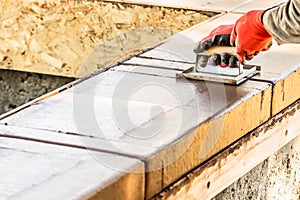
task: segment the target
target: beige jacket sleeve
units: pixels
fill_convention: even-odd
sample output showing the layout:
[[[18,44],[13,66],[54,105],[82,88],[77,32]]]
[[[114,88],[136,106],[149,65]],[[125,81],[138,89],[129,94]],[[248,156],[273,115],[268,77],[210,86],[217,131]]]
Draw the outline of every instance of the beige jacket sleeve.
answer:
[[[267,10],[266,11],[263,16],[262,21],[266,29],[273,37],[279,44],[284,43],[300,43],[300,0],[290,0],[285,3],[279,5],[275,7],[271,8]]]

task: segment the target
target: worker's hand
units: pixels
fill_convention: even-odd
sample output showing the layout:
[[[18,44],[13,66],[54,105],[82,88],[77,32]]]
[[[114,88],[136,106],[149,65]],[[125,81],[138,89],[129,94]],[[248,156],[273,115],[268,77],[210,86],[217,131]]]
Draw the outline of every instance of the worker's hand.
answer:
[[[230,36],[232,32],[234,24],[231,25],[222,25],[213,30],[210,34],[197,43],[194,49],[195,54],[196,53],[200,53],[207,50],[213,46],[231,46],[230,41]]]
[[[247,58],[247,60],[251,59],[261,51],[268,50],[272,43],[272,36],[267,32],[262,23],[262,15],[264,12],[264,10],[255,10],[247,13],[237,20],[234,26],[231,36],[230,41],[231,45],[235,45],[236,49],[239,59],[242,64]]]

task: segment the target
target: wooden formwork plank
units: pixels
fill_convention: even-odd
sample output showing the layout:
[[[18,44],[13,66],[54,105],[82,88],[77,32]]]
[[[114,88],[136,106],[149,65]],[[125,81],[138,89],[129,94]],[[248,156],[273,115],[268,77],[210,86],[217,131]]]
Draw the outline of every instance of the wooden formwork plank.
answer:
[[[0,147],[1,157],[0,156],[1,182],[0,187],[1,199],[138,199],[144,199],[144,167],[142,162],[136,159],[106,154],[98,152],[94,152],[93,157],[85,150],[67,147],[24,140],[13,138],[1,137]],[[98,156],[101,157],[111,157],[118,160],[120,170],[118,171],[107,166],[94,158]]]
[[[262,68],[260,75],[253,77],[252,80],[263,81],[267,81],[274,84],[273,90],[272,107],[272,114],[275,115],[298,99],[300,98],[300,58],[299,60],[300,52],[300,46],[296,44],[286,44],[272,47],[269,51],[262,53],[262,55],[258,57],[253,59],[250,63],[254,63],[261,66]]]
[[[298,101],[286,109],[275,116],[266,123],[248,134],[243,138],[233,144],[224,151],[220,153],[198,168],[187,174],[177,182],[173,184],[153,199],[170,199],[168,200],[185,198],[196,199],[210,199],[241,177],[272,154],[297,137],[299,138],[300,130],[300,125],[299,121],[300,117],[300,102]]]
[[[272,111],[273,115],[277,114],[278,113],[292,103],[300,98],[300,69],[296,69],[298,70],[294,72],[289,75],[289,76],[275,84],[273,92],[272,105]]]
[[[164,166],[163,171],[162,188],[164,188],[181,177],[183,173],[192,169],[223,149],[230,144],[243,136],[243,135],[259,125],[269,118],[270,114],[269,112],[271,96],[271,86],[268,89],[261,93],[256,94],[252,98],[248,99],[228,112],[215,119],[212,119],[202,124],[194,131],[167,147],[165,147],[157,162],[162,162]],[[154,179],[147,178],[149,181],[158,179],[158,176]],[[185,152],[180,155],[175,152]],[[151,177],[151,172],[146,176]],[[168,161],[174,159],[173,163]],[[172,118],[176,120],[176,116]],[[186,144],[189,144],[188,148]],[[155,186],[155,183],[151,184]]]
[[[175,70],[159,69],[151,67],[125,66],[124,71],[117,71],[122,69],[122,65],[86,80],[63,92],[36,103],[27,108],[22,110],[11,116],[4,118],[0,123],[15,126],[58,132],[62,134],[76,134],[82,136],[90,137],[115,144],[120,143],[125,144],[117,150],[113,150],[114,154],[124,155],[141,158],[146,164],[146,197],[150,198],[184,174],[265,121],[270,117],[271,84],[248,81],[240,86],[233,86],[197,81],[190,81],[175,78]],[[128,122],[128,118],[138,123],[134,129],[122,129],[122,121]],[[153,129],[147,131],[143,125],[149,123],[159,126],[155,133]],[[124,107],[129,106],[129,116],[126,110],[114,110],[114,106],[120,106]],[[89,107],[95,114],[97,127],[93,122],[93,115],[89,117]],[[111,149],[101,147],[100,152]],[[82,101],[76,105],[76,98]],[[154,112],[148,117],[150,112],[156,110],[160,112]],[[130,145],[134,147],[129,149],[125,146]],[[77,110],[80,104],[83,110]],[[82,118],[76,120],[79,114]],[[66,140],[65,144],[73,142]],[[95,99],[91,103],[89,99]],[[142,145],[146,148],[138,148]],[[201,158],[200,153],[204,154]]]
[[[174,0],[170,1],[150,0],[107,0],[105,1],[114,2],[130,3],[148,5],[164,6],[169,7],[180,8],[198,10],[205,10],[219,12],[229,11],[235,8],[243,5],[248,3],[248,1],[246,0],[235,0],[231,1],[213,0],[206,0],[202,1],[196,0]]]

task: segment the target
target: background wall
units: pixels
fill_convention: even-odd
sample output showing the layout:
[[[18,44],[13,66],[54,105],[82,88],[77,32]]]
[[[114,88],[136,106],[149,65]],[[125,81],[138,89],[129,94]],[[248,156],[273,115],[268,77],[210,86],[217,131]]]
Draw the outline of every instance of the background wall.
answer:
[[[61,77],[57,76],[48,75],[17,71],[7,70],[0,69],[0,114],[6,112],[40,96],[51,91],[68,83],[74,80],[74,78]]]

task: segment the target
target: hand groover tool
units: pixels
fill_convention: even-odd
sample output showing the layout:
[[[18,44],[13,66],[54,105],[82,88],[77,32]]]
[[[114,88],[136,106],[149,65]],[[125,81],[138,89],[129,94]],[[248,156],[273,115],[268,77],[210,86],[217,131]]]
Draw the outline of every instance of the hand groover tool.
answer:
[[[260,72],[260,66],[244,64],[240,63],[237,57],[234,52],[234,47],[214,46],[216,47],[210,48],[210,49],[200,53],[196,53],[196,61],[194,66],[184,71],[177,74],[178,77],[184,77],[190,79],[199,80],[229,84],[234,85],[238,85],[242,83]]]

